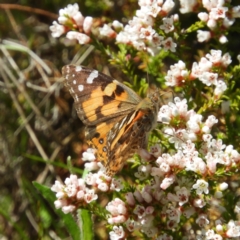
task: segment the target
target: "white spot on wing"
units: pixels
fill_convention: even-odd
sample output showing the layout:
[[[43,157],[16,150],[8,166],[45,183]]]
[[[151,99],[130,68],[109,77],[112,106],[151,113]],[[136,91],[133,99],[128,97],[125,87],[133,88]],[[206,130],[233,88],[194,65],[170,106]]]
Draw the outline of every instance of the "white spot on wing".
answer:
[[[73,84],[76,84],[76,80],[73,80]]]
[[[80,66],[76,66],[75,71],[78,72],[82,71],[82,67]]]
[[[83,85],[78,85],[78,89],[79,91],[83,91],[84,87]]]
[[[98,71],[97,70],[93,70],[89,76],[88,75],[87,82],[88,84],[92,84],[94,79],[98,77]]]

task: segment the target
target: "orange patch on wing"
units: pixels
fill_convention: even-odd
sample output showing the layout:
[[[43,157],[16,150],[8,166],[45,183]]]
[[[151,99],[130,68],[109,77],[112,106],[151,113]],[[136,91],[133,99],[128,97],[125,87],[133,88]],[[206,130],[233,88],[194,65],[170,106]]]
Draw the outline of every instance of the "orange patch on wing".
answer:
[[[102,106],[101,109],[101,114],[105,116],[108,116],[114,113],[114,114],[119,111],[119,107],[120,103],[116,101],[112,101],[114,102],[109,102],[109,103]]]
[[[116,95],[115,99],[119,101],[123,101],[123,102],[128,99],[128,93],[124,91],[124,92],[121,93],[121,95]]]
[[[108,84],[105,88],[103,92],[104,92],[104,94],[108,96],[112,96],[113,93],[115,93],[114,100],[123,101],[125,101],[128,97],[128,92],[124,90],[123,91],[120,95],[116,94],[117,87],[120,86],[116,83],[118,82],[116,80],[113,81],[113,83]],[[114,81],[115,81],[116,81],[115,83]]]
[[[136,115],[134,119],[131,120],[130,124],[126,130],[126,132],[131,128],[133,124],[143,116],[146,114],[142,111],[139,111],[137,115]]]
[[[129,97],[129,93],[125,90],[119,95],[116,94],[115,96],[115,100],[122,101],[124,101],[129,98],[128,95]],[[117,85],[119,85],[117,80],[113,80],[113,83],[116,85],[115,90],[117,89]],[[120,87],[122,88],[121,85]]]
[[[116,83],[111,83],[107,85],[104,90],[104,94],[108,96],[111,96],[116,89],[117,87]]]
[[[97,120],[97,115],[95,114],[95,110],[103,105],[103,90],[102,92],[101,87],[99,87],[92,91],[91,95],[88,100],[83,101],[82,103],[82,107],[84,110],[87,118],[89,122]]]

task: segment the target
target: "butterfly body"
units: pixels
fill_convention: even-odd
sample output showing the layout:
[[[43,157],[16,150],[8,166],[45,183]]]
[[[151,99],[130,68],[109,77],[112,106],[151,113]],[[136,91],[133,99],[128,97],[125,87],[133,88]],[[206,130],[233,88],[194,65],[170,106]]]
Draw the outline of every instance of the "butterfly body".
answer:
[[[152,130],[156,123],[156,118],[159,107],[159,99],[157,91],[142,100],[132,89],[112,78],[95,70],[89,69],[82,66],[68,65],[63,67],[63,75],[65,79],[65,85],[74,99],[78,116],[86,126],[86,137],[89,145],[97,150],[97,156],[103,163],[106,168],[107,175],[111,176],[117,173],[122,167],[128,158],[132,156],[139,148],[146,148],[147,140],[147,133]]]

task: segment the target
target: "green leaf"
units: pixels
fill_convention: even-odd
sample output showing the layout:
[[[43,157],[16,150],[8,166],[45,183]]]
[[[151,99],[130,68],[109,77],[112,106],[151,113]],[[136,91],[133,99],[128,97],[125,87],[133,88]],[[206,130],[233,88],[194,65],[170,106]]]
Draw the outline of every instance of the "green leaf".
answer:
[[[187,33],[195,32],[196,31],[203,28],[206,24],[206,23],[202,21],[197,21],[199,22],[196,22],[193,24],[187,29],[186,30]]]
[[[81,230],[81,240],[87,240],[94,239],[93,228],[92,220],[91,218],[91,214],[88,210],[84,209],[80,209],[79,208],[78,213],[79,222],[78,222],[80,230]]]
[[[53,202],[56,200],[55,194],[47,187],[36,182],[33,182],[33,184],[41,193],[46,200],[48,200],[48,201],[63,222],[66,228],[73,240],[85,239],[80,237],[84,234],[80,234],[80,230],[75,220],[71,214],[65,214],[59,209],[55,209]]]

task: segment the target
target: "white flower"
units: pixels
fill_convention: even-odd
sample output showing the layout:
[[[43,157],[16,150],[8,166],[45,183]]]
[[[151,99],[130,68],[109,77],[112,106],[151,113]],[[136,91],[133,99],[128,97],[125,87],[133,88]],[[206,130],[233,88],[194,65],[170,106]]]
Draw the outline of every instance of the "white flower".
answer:
[[[179,209],[172,206],[170,206],[166,211],[166,213],[168,217],[170,220],[174,220],[174,221],[178,222],[180,221],[181,213]]]
[[[209,220],[208,220],[206,215],[204,214],[200,214],[198,218],[196,219],[196,223],[201,227],[203,227],[207,225],[208,223],[209,225]]]
[[[197,30],[197,36],[198,42],[202,42],[207,41],[211,38],[211,33],[208,31]]]
[[[173,16],[169,17],[171,18],[163,18],[163,24],[159,27],[164,30],[165,33],[168,33],[174,30],[173,20]]]
[[[169,50],[173,52],[177,51],[176,50],[177,44],[173,42],[172,38],[170,37],[168,37],[168,38],[162,41],[162,45],[165,51]]]
[[[180,6],[180,11],[182,14],[190,12],[192,12],[194,8],[197,4],[198,3],[197,0],[186,0],[188,1],[184,0],[180,0],[180,4],[181,8]]]
[[[162,12],[167,13],[169,13],[175,5],[175,2],[172,0],[168,0],[164,1],[164,2],[162,6]]]
[[[218,119],[215,119],[217,118],[213,115],[209,115],[211,116],[208,116],[207,120],[205,121],[205,125],[206,125],[211,128],[214,124],[218,123]]]
[[[227,67],[229,64],[230,66],[230,64],[232,61],[230,54],[228,52],[226,53],[222,56],[221,62],[224,67]]]
[[[56,180],[55,183],[51,188],[52,191],[54,192],[58,192],[63,190],[64,186],[63,184]]]
[[[203,6],[209,11],[213,8],[215,8],[219,6],[220,8],[224,3],[226,1],[212,0],[202,0]]]
[[[66,38],[70,39],[71,40],[75,39],[78,40],[79,44],[85,44],[89,43],[91,39],[90,38],[90,37],[83,33],[78,32],[74,31],[69,31],[66,36]]]
[[[220,50],[211,50],[210,53],[206,54],[206,58],[210,59],[208,60],[215,64],[218,63],[220,63],[222,58],[222,51]]]
[[[214,95],[216,96],[220,96],[227,88],[227,87],[226,83],[220,80],[218,82],[217,80],[216,88],[214,90]]]
[[[149,227],[143,227],[143,232],[148,236],[146,237],[151,238],[155,236],[158,231],[158,228],[157,228],[153,226]],[[148,222],[148,219],[147,220]]]
[[[88,148],[87,151],[83,152],[82,156],[82,160],[85,161],[94,161],[96,158],[94,154],[94,150],[90,148]]]
[[[199,14],[198,12],[198,17],[201,21],[206,22],[208,21],[209,17],[209,15],[205,12],[200,12]]]
[[[222,236],[218,234],[215,234],[213,230],[207,230],[205,234],[206,238],[206,240],[222,240]]]
[[[208,186],[209,186],[208,182],[204,181],[206,180],[199,179],[193,186],[194,190],[195,188],[198,195],[199,195],[203,193],[208,194],[209,192]]]
[[[179,62],[175,64],[170,66],[170,70],[168,70],[167,75],[165,78],[166,82],[166,85],[171,86],[180,86],[183,82],[184,84],[185,79],[188,75],[188,70],[187,72],[186,66],[184,62],[180,60],[181,61],[177,61]]]
[[[207,23],[207,25],[210,29],[214,29],[217,25],[217,21],[213,19],[209,19]]]
[[[116,29],[122,29],[123,28],[123,24],[116,20],[114,20],[112,24],[112,26]]]
[[[123,183],[121,179],[117,179],[113,178],[111,182],[110,189],[110,190],[119,192],[122,188],[123,190],[124,185],[123,187]]]
[[[203,208],[206,204],[206,202],[201,198],[196,198],[195,200],[194,198],[193,205],[194,207],[199,208]]]
[[[106,208],[107,212],[108,210],[112,216],[109,218],[108,219],[109,224],[112,224],[118,222],[118,223],[123,222],[126,220],[125,215],[127,215],[127,209],[124,202],[120,199],[119,198],[115,198],[115,199],[107,204]]]
[[[125,234],[125,233],[122,226],[113,226],[113,232],[112,230],[109,234],[110,236],[110,240],[114,240],[123,239],[123,238]]]
[[[96,161],[91,161],[93,162],[88,162],[84,164],[84,166],[85,170],[90,171],[98,170],[99,169],[98,162]]]
[[[116,36],[116,33],[109,25],[105,24],[104,25],[102,28],[99,28],[100,35],[102,36],[109,37],[111,38]]]
[[[237,55],[237,59],[240,63],[240,54]]]
[[[138,17],[142,17],[140,16],[147,14],[145,15],[149,15],[155,18],[161,10],[161,9],[160,5],[159,7],[156,1],[152,1],[154,2],[150,5],[142,6],[140,10],[138,10],[136,14]]]
[[[84,201],[85,199],[86,203],[89,203],[97,199],[98,197],[98,196],[93,189],[86,189],[86,192],[84,196]]]
[[[226,7],[215,7],[217,8],[212,8],[209,14],[209,18],[215,19],[216,20],[220,18],[224,18],[226,17],[226,13],[228,10],[228,8]]]
[[[232,10],[232,17],[235,18],[240,18],[240,5],[233,7]]]
[[[143,180],[145,179],[150,175],[151,167],[150,165],[144,166],[146,165],[141,165],[138,167],[138,171],[134,174],[136,178],[137,177],[139,180]]]
[[[202,81],[205,85],[209,86],[213,84],[213,85],[217,85],[218,75],[217,73],[207,72],[203,72],[202,75],[199,76],[199,80]]]
[[[93,22],[93,18],[89,16],[88,16],[84,19],[83,26],[83,31],[87,34],[89,34],[91,30]]]
[[[232,220],[230,220],[227,226],[228,229],[226,233],[227,237],[231,238],[238,237],[240,236],[240,228],[239,224],[235,224],[237,223]]]
[[[228,42],[228,40],[226,36],[225,35],[221,35],[219,39],[219,42],[222,44],[224,44]]]
[[[51,32],[52,37],[56,38],[61,36],[65,31],[65,30],[64,26],[59,24],[55,21],[53,21],[53,25],[51,27],[50,25],[50,30],[52,33]]]
[[[145,40],[151,41],[155,33],[155,30],[150,26],[146,27],[148,28],[142,28],[140,29],[139,38],[142,39],[147,39]]]
[[[173,240],[173,237],[169,235],[168,236],[165,232],[164,234],[157,237],[156,240]]]
[[[161,152],[162,154],[162,149],[160,145],[158,144],[156,144],[150,147],[150,153],[156,157],[160,156]]]
[[[62,207],[62,211],[66,214],[74,211],[76,208],[74,205],[67,205],[69,206],[64,206]]]
[[[127,229],[131,232],[134,231],[137,226],[136,222],[134,220],[128,219],[126,223],[126,225]]]
[[[175,175],[170,175],[169,177],[165,177],[162,182],[160,186],[162,189],[166,189],[172,184],[175,182]]]
[[[59,23],[63,24],[63,25],[67,22],[69,18],[73,18],[78,26],[82,26],[82,25],[84,18],[79,10],[79,7],[77,3],[73,4],[74,5],[70,4],[66,6],[68,7],[59,10],[59,17],[58,19]]]
[[[178,198],[178,202],[179,206],[183,206],[184,204],[188,202],[188,198],[190,194],[190,191],[185,187],[181,187],[183,188],[179,188],[176,192],[177,198]]]

